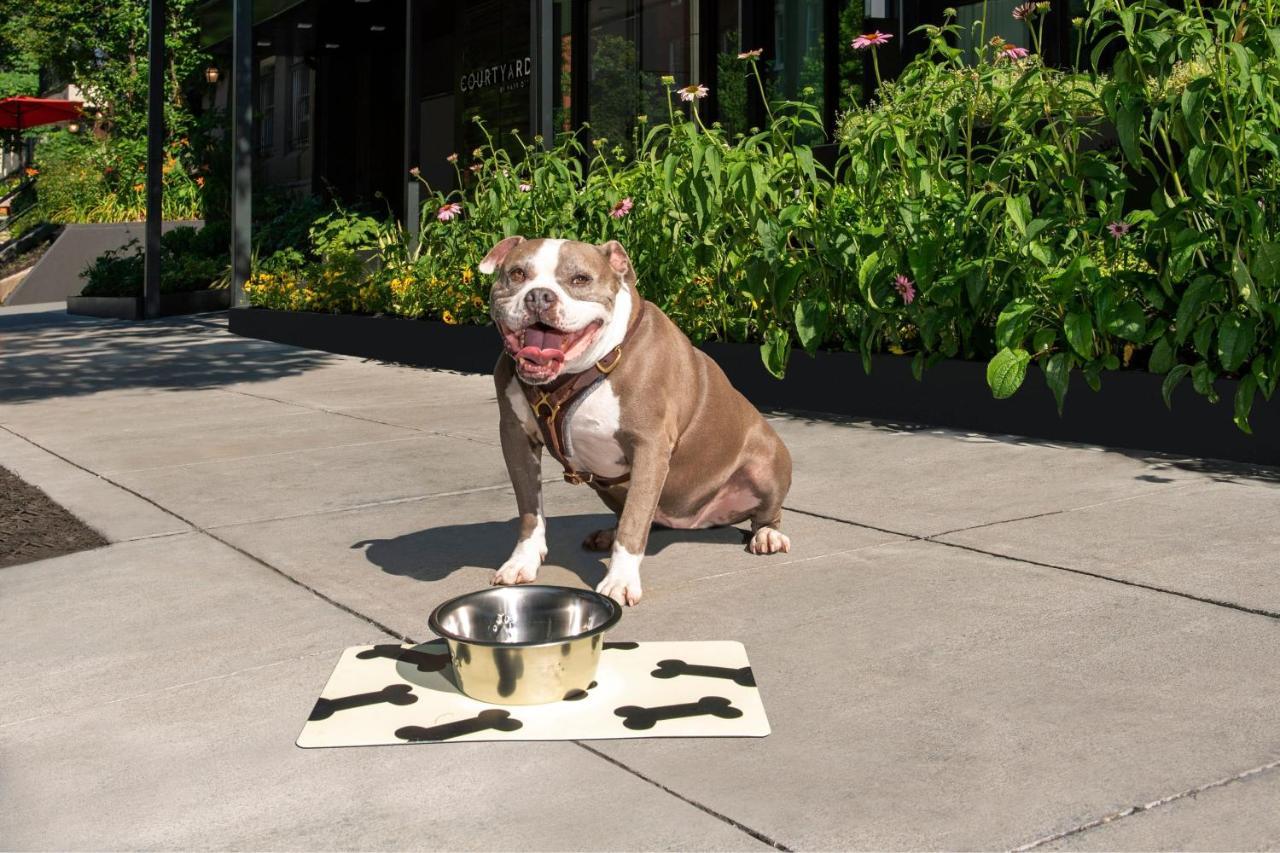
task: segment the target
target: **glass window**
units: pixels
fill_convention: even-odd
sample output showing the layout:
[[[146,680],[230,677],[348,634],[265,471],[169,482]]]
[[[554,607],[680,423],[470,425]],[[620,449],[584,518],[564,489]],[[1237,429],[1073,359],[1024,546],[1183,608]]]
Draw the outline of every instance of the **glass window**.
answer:
[[[662,76],[673,76],[677,87],[702,81],[690,79],[690,4],[681,0],[589,0],[587,7],[587,116],[594,137],[626,145],[632,138],[636,116],[642,114],[666,118],[666,96],[661,81]]]
[[[290,126],[290,149],[306,147],[310,140],[311,93],[311,69],[300,59],[290,66],[290,95],[291,101]]]
[[[1030,47],[1029,35],[1025,24],[1013,18],[1013,10],[1025,0],[985,0],[985,2],[973,2],[956,4],[957,16],[956,22],[961,26],[963,34],[959,47],[965,50],[967,62],[975,62],[977,48],[997,37],[1021,47]]]
[[[275,62],[274,58],[260,63],[257,81],[256,101],[257,113],[257,132],[256,146],[259,153],[269,157],[273,153],[274,139],[275,75]]]
[[[465,4],[457,4],[458,66],[455,87],[458,97],[457,107],[464,162],[470,162],[469,151],[484,142],[484,132],[472,119],[479,117],[497,144],[511,145],[511,130],[527,137],[530,120],[530,86],[533,69],[530,39],[530,3],[526,0],[473,0]]]

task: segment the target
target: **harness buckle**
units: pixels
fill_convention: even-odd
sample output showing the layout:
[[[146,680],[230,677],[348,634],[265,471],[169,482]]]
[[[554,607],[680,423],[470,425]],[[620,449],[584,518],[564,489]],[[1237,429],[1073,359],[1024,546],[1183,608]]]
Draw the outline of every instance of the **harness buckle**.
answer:
[[[603,364],[603,359],[595,363],[596,369],[602,374],[606,376],[612,372],[621,361],[622,351],[621,343],[616,349],[616,356],[612,362],[606,368]]]
[[[564,480],[569,484],[573,485],[590,484],[594,479],[594,474],[590,473],[583,473],[575,471],[566,471],[564,474]]]

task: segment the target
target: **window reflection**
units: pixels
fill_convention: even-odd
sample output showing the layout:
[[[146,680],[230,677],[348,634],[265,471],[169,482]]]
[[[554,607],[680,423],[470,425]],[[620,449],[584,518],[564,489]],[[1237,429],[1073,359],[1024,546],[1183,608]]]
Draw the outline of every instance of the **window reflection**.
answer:
[[[666,97],[660,78],[667,74],[675,79],[678,87],[697,81],[690,80],[690,25],[688,4],[682,0],[592,0],[587,7],[588,24],[587,57],[589,119],[595,139],[606,137],[610,142],[625,144],[631,140],[636,116],[642,114],[666,117]]]

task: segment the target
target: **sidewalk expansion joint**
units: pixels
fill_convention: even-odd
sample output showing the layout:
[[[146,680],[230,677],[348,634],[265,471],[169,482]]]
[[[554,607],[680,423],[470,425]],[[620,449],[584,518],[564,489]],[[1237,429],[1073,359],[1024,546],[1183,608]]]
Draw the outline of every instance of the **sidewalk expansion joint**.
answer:
[[[931,535],[918,535],[879,527],[810,511],[784,506],[786,511],[830,521],[899,536],[911,542],[923,542],[980,554],[1012,562],[1065,572],[1121,585],[1172,596],[1248,614],[1280,620],[1280,612],[1259,608],[1255,608],[1234,602],[1139,582],[1092,571],[1014,556],[937,538],[943,536],[991,525],[987,523]],[[1008,523],[1027,519],[1008,519],[997,523]],[[1046,513],[1026,517],[1035,518],[1056,513]]]
[[[224,389],[224,392],[300,408],[310,411],[338,416],[363,422],[408,430],[421,435],[447,437],[479,444],[488,447],[495,446],[491,443],[467,435],[441,430],[426,429],[410,425],[394,423],[323,406],[311,405],[238,390]]]
[[[1208,783],[1165,796],[1144,804],[1140,804],[1090,820],[1074,828],[1045,836],[1013,849],[1012,853],[1023,853],[1066,838],[1072,837],[1135,815],[1156,809],[1187,798],[1193,798],[1202,793],[1236,783],[1242,783],[1250,779],[1280,768],[1280,759],[1278,759],[1233,775],[1221,778]]]
[[[667,786],[649,777],[620,761],[576,739],[573,743],[594,755],[695,808],[761,842],[776,850],[790,852],[792,849],[756,830],[695,800],[678,793]]]
[[[309,592],[314,596],[340,610],[363,621],[390,636],[406,642],[413,642],[402,634],[366,615],[328,596],[261,558],[225,539],[129,487],[71,460],[8,428],[3,428],[7,432],[64,462],[136,497],[154,506],[161,511],[191,527],[193,532],[201,533],[270,570],[291,583]]]

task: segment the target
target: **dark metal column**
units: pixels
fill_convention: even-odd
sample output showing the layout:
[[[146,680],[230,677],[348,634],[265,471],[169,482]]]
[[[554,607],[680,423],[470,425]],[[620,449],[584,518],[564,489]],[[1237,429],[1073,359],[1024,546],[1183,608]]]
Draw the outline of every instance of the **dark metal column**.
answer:
[[[253,56],[252,39],[252,0],[233,0],[231,103],[232,132],[231,267],[231,303],[234,308],[247,305],[243,286],[250,276],[251,256],[252,174],[252,140],[253,118],[252,89]]]
[[[530,98],[530,132],[532,136],[542,135],[545,147],[551,147],[554,137],[553,114],[553,87],[557,72],[558,59],[555,49],[554,16],[554,0],[531,0],[530,16],[531,26],[530,42],[533,65]]]
[[[147,166],[144,292],[143,316],[149,319],[160,315],[160,243],[161,239],[164,145],[165,128],[164,117],[166,0],[150,0],[149,13]]]
[[[404,200],[404,226],[411,248],[416,250],[420,224],[420,183],[410,171],[419,167],[420,148],[418,134],[420,122],[417,107],[417,74],[415,48],[416,35],[414,10],[415,0],[405,0],[404,32],[404,76],[403,163],[402,180],[406,182]]]

